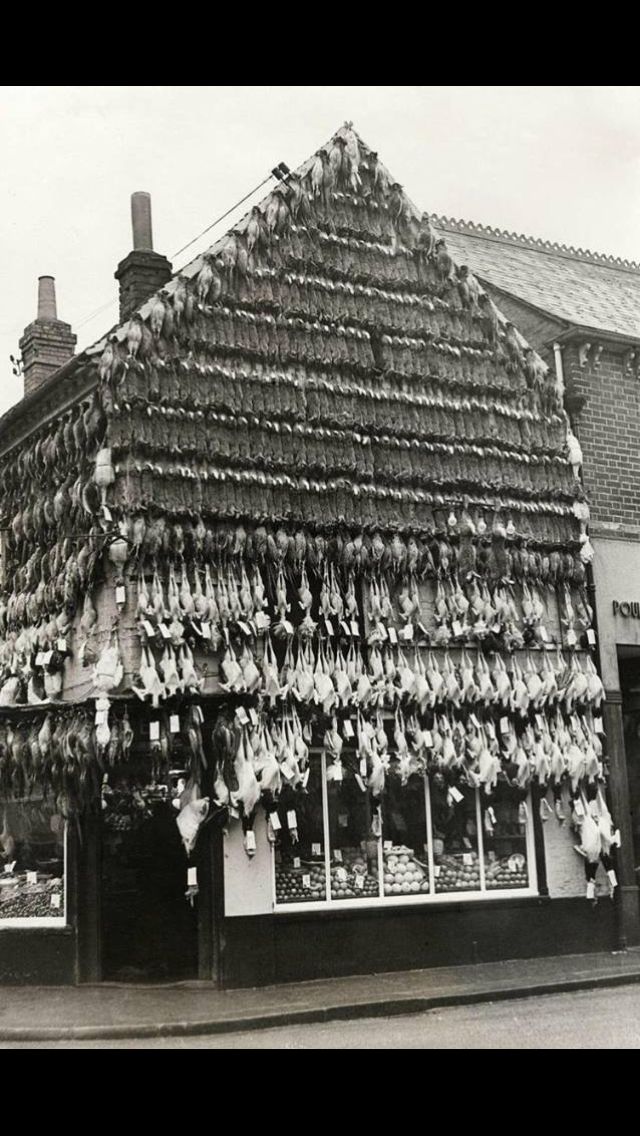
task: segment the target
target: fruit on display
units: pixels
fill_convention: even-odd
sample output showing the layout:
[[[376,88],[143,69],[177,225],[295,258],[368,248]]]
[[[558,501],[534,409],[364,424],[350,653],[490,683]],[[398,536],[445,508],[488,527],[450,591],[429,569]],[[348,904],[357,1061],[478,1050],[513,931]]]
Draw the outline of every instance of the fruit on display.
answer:
[[[436,892],[463,891],[480,891],[480,866],[477,852],[470,851],[454,855],[444,855],[440,857],[436,867],[436,873],[435,886]]]
[[[342,850],[342,861],[332,863],[330,871],[330,890],[331,898],[335,900],[352,899],[378,898],[379,894],[378,874],[376,868],[368,869],[366,859],[359,850]]]
[[[326,886],[324,862],[301,862],[300,867],[283,866],[279,865],[276,872],[276,902],[280,904],[322,901],[326,900]]]
[[[493,859],[488,862],[485,869],[486,885],[487,890],[499,890],[529,887],[529,882],[525,856],[519,852],[511,855]]]
[[[64,918],[64,901],[62,889],[62,880],[43,873],[23,873],[0,875],[0,920],[16,918]],[[32,875],[36,877],[32,883]]]
[[[384,848],[384,896],[415,895],[421,893],[429,893],[430,889],[427,865],[417,860],[411,848],[401,845]]]

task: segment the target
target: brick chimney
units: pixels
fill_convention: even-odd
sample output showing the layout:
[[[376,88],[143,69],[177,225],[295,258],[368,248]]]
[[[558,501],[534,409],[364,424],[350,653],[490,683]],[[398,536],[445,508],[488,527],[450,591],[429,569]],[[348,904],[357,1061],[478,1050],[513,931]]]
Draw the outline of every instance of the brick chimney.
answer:
[[[172,266],[166,257],[153,251],[150,195],[145,192],[136,192],[131,195],[131,210],[133,237],[133,249],[118,265],[115,276],[120,285],[120,322],[124,321],[143,304],[146,299],[165,285],[172,275]]]
[[[51,374],[57,370],[74,355],[77,338],[73,333],[70,325],[57,319],[55,281],[52,276],[41,276],[38,282],[38,304],[36,320],[27,326],[19,343],[23,366],[25,396],[36,390]]]

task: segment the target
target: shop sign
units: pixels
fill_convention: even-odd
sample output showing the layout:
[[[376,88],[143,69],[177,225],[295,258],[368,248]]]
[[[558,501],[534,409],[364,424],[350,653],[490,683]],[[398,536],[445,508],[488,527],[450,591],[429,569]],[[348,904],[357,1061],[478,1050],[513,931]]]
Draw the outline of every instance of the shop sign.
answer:
[[[613,615],[619,615],[625,618],[633,618],[640,619],[640,602],[617,601],[613,600]]]

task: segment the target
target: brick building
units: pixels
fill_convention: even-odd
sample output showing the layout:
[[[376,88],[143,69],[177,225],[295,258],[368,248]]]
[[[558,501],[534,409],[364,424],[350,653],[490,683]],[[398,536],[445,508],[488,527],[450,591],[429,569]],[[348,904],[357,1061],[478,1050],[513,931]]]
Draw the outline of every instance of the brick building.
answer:
[[[601,671],[607,692],[607,734],[612,773],[611,792],[624,836],[620,858],[624,936],[632,942],[638,940],[637,867],[640,863],[640,746],[639,741],[640,567],[640,264],[496,230],[480,225],[443,218],[437,223],[458,262],[467,263],[490,291],[501,311],[514,322],[564,383],[564,403],[583,451],[583,478],[591,508],[590,535],[595,551],[591,574],[597,611]]]

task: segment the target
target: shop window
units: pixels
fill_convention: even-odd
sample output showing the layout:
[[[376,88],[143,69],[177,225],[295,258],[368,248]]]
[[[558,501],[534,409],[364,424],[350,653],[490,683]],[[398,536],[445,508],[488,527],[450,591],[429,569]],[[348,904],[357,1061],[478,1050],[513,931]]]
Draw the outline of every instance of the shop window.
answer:
[[[295,827],[291,817],[294,794],[278,807],[275,836],[275,901],[277,910],[289,905],[321,904],[330,908],[362,904],[405,904],[453,899],[464,893],[466,898],[487,898],[516,891],[531,894],[536,888],[531,807],[521,792],[502,779],[491,796],[468,785],[449,785],[442,774],[406,773],[397,757],[390,756],[384,792],[379,803],[373,798],[360,777],[356,757],[345,751],[337,764],[323,753],[312,755],[306,791],[295,793]]]
[[[27,798],[6,801],[0,804],[1,829],[0,834],[0,855],[2,863],[0,878],[0,926],[45,925],[60,926],[66,923],[66,891],[65,884],[66,830],[65,821],[57,811],[53,800],[34,792]]]

